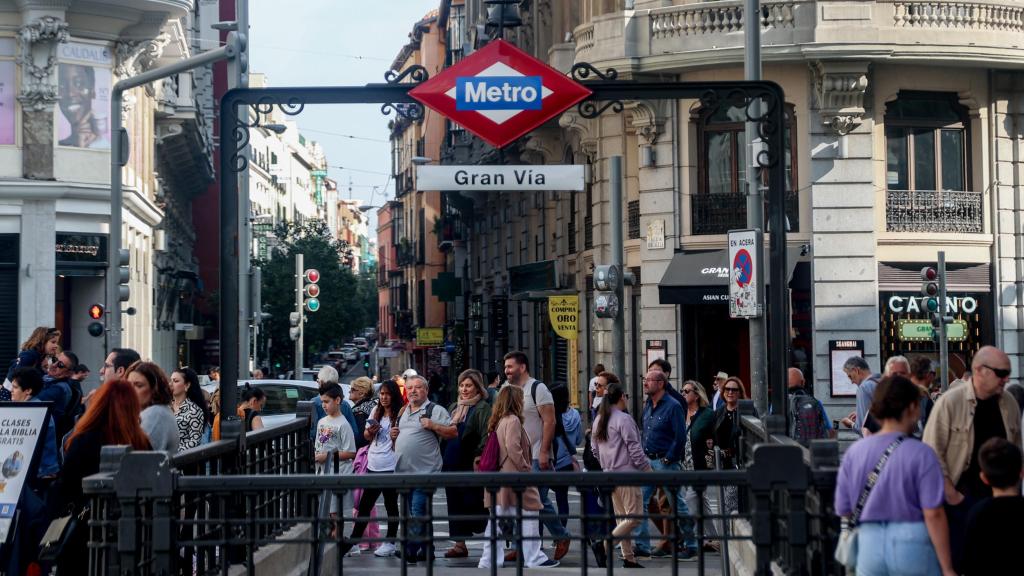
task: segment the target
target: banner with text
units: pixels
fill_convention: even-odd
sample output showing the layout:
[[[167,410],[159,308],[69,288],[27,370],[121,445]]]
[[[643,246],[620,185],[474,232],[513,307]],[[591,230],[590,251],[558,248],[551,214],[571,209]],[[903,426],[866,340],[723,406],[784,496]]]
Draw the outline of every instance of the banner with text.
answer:
[[[430,190],[469,191],[475,190],[484,191],[530,190],[537,191],[559,190],[576,191],[584,191],[584,165],[421,165],[416,167],[416,189],[422,191]]]
[[[569,340],[576,340],[578,331],[578,318],[579,312],[578,299],[578,295],[570,295],[566,296],[550,296],[548,299],[548,306],[549,316],[552,327],[559,337]]]
[[[30,468],[44,432],[46,424],[48,404],[38,403],[0,403],[0,542],[6,541],[27,476],[32,472]]]

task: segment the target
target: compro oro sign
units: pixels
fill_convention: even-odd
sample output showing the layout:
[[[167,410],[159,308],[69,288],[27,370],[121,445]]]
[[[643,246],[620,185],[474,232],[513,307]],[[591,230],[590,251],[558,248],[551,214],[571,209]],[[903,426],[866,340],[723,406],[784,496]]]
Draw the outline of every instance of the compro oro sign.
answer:
[[[548,306],[549,318],[553,329],[557,335],[564,339],[571,340],[577,340],[578,327],[579,305],[578,296],[574,295],[566,296],[550,296],[548,299]]]
[[[760,300],[759,286],[761,281],[760,260],[761,245],[760,230],[733,230],[728,232],[729,254],[729,309],[731,318],[757,318],[762,314],[763,304]]]
[[[430,347],[439,347],[444,345],[444,329],[441,327],[424,327],[422,328],[418,328],[416,334],[416,342],[417,346]]]
[[[476,165],[421,165],[416,168],[416,190],[481,191],[542,191],[555,190],[578,191],[584,190],[584,165],[502,165],[498,166]]]

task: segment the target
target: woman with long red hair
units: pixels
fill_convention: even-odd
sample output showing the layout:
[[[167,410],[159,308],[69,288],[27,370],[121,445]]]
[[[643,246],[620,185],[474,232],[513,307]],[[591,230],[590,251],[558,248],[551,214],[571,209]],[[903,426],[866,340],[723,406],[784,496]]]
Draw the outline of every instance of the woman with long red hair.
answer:
[[[103,446],[116,445],[127,445],[136,450],[151,450],[150,443],[140,424],[140,403],[132,384],[125,380],[115,380],[102,385],[94,395],[85,412],[64,444],[65,451],[64,464],[59,477],[52,487],[49,497],[51,515],[58,518],[68,513],[79,514],[88,503],[82,487],[83,479],[99,472],[101,450]],[[58,575],[79,573],[88,561],[87,542],[88,530],[78,530],[72,540],[68,542],[58,561]]]

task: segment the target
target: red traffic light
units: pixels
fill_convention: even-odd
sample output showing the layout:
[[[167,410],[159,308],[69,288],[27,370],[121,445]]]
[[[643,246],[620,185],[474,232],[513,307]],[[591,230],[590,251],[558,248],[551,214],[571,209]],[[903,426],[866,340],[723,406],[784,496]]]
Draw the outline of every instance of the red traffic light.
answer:
[[[89,307],[88,312],[90,318],[95,320],[102,319],[104,312],[104,307],[100,304],[94,304]]]
[[[921,276],[922,280],[930,282],[934,281],[938,278],[938,274],[937,270],[933,267],[928,266],[921,269]]]
[[[304,289],[306,297],[314,298],[318,298],[321,292],[318,284],[307,284]]]
[[[315,284],[319,282],[320,278],[320,272],[316,269],[309,269],[304,272],[304,277],[307,282]]]

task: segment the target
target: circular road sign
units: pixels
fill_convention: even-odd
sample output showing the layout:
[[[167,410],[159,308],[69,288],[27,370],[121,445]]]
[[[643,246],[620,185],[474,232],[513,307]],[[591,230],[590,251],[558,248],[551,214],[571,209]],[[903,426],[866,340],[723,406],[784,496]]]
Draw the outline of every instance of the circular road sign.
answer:
[[[737,284],[742,287],[750,283],[753,275],[753,265],[751,257],[749,253],[746,249],[740,249],[734,258],[733,265],[733,270],[738,270],[739,274],[736,280]]]

